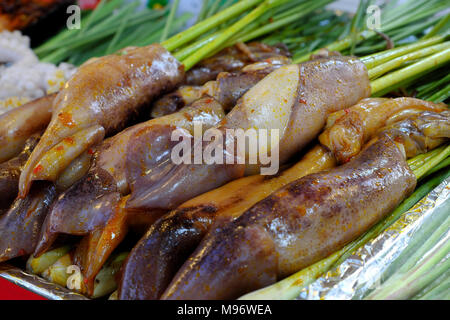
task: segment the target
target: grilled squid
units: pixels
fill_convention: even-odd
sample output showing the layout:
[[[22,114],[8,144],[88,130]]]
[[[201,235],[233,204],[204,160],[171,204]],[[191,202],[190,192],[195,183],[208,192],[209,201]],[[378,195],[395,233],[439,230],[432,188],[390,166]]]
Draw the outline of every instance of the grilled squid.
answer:
[[[55,94],[37,99],[1,115],[0,118],[0,163],[10,159],[20,153],[24,146],[27,139],[33,134],[41,131],[46,128],[50,121],[52,113],[52,104],[55,97]]]
[[[435,113],[427,111],[382,129],[367,145],[364,150],[350,161],[337,168],[305,176],[288,184],[253,206],[233,222],[211,230],[193,254],[178,272],[163,295],[162,299],[231,299],[273,283],[331,254],[359,236],[392,210],[415,189],[416,179],[405,159],[437,146],[450,136],[450,112]]]
[[[183,66],[165,49],[157,43],[146,47],[138,48],[134,47],[123,49],[121,53],[91,60],[82,65],[56,97],[53,103],[52,119],[42,138],[30,157],[20,177],[19,193],[21,197],[25,196],[33,180],[46,180],[55,181],[60,173],[76,158],[92,146],[100,143],[105,135],[109,135],[123,129],[129,119],[138,112],[141,107],[149,103],[163,92],[172,89],[181,82],[184,76]]]
[[[41,239],[34,255],[39,255],[51,245],[59,233],[78,235],[86,235],[95,230],[104,226],[118,207],[121,197],[140,188],[142,184],[147,182],[145,174],[150,172],[157,176],[163,176],[168,173],[164,171],[165,163],[170,162],[171,149],[178,141],[172,141],[172,132],[176,129],[183,129],[186,135],[192,134],[194,121],[202,121],[205,129],[214,125],[224,116],[223,110],[220,105],[210,98],[204,98],[179,112],[166,116],[135,125],[106,140],[93,151],[94,157],[93,163],[87,174],[75,184],[59,196],[45,222]],[[155,210],[155,216],[159,217],[161,211]]]
[[[203,96],[207,95],[212,97],[218,101],[223,107],[227,111],[234,107],[238,99],[257,83],[270,73],[284,65],[291,63],[290,58],[283,56],[276,56],[245,66],[241,70],[234,72],[223,72],[219,73],[216,79],[208,82],[202,86],[182,86],[177,90],[165,96],[156,102],[153,106],[151,116],[157,117],[172,113],[184,106],[189,104]]]
[[[245,148],[229,154],[227,150],[236,150],[237,137],[227,135],[229,129],[235,130],[259,129],[274,130],[279,133],[279,138],[268,151],[275,150],[278,146],[279,154],[278,161],[282,164],[317,136],[324,125],[329,114],[336,111],[350,107],[361,99],[370,95],[370,87],[366,68],[358,59],[346,57],[334,57],[325,59],[318,59],[301,64],[284,66],[272,72],[243,95],[236,105],[216,127],[224,138],[224,158],[234,158],[234,165],[224,159],[222,163],[204,164],[181,164],[167,163],[166,169],[169,174],[159,177],[154,177],[150,174],[146,178],[149,183],[132,192],[126,206],[131,209],[154,208],[172,209],[187,200],[247,174],[256,173],[260,166],[251,164],[247,165],[242,160],[253,156]],[[204,143],[203,150],[216,142]]]
[[[156,222],[132,250],[123,268],[122,277],[119,286],[119,298],[124,299],[158,299],[178,269],[196,247],[213,224],[228,222],[238,217],[253,205],[285,185],[308,174],[331,168],[338,163],[340,150],[334,144],[327,147],[319,145],[312,148],[297,164],[275,176],[267,176],[255,175],[242,178],[198,196],[186,202]],[[327,129],[319,137],[319,141],[339,138],[338,134],[349,133],[357,126],[359,139],[348,140],[346,147],[352,150],[357,154],[364,143],[376,134],[377,130],[399,116],[410,115],[414,112],[420,112],[424,110],[441,111],[446,109],[445,105],[409,98],[388,99],[384,98],[368,98],[343,111],[339,111],[330,115],[327,121]],[[354,120],[365,119],[359,123]]]
[[[347,162],[361,150],[361,148],[380,127],[388,123],[396,122],[403,119],[426,110],[439,112],[448,109],[445,104],[438,104],[418,99],[406,97],[392,99],[384,98],[374,98],[364,99],[354,107],[334,113],[328,117],[327,124],[324,132],[320,135],[319,140],[322,144],[332,151],[340,163]]]
[[[36,246],[39,240],[41,227],[50,206],[56,196],[56,189],[51,182],[37,182],[32,188],[29,194],[24,198],[17,198],[7,212],[0,217],[0,263],[16,257],[28,255],[34,252]]]

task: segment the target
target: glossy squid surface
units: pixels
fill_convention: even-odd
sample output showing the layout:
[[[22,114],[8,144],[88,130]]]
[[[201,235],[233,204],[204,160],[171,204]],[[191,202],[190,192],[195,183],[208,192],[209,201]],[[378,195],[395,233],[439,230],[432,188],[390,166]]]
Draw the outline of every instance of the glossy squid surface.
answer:
[[[392,210],[415,189],[416,179],[406,162],[406,157],[423,152],[445,141],[450,135],[448,123],[450,114],[446,111],[441,113],[425,112],[383,128],[376,138],[370,141],[364,150],[352,160],[337,168],[306,176],[287,185],[255,205],[234,221],[224,226],[212,230],[179,271],[161,298],[167,299],[229,299],[270,284],[319,260],[334,252],[360,235]]]
[[[90,60],[81,66],[76,73],[66,84],[64,89],[60,91],[54,100],[52,118],[49,125],[27,163],[21,175],[19,188],[21,197],[25,196],[33,180],[46,180],[55,181],[60,173],[76,158],[90,147],[101,142],[104,136],[112,134],[123,129],[127,122],[132,116],[137,114],[141,107],[147,105],[155,98],[164,92],[172,89],[181,82],[184,76],[183,66],[165,49],[157,44],[141,48],[133,47],[123,49],[120,53]]]

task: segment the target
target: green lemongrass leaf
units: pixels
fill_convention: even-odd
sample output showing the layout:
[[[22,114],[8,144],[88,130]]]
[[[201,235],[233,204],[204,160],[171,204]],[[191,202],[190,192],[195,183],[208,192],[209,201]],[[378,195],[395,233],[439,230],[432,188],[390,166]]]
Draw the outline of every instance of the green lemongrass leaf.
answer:
[[[196,25],[197,24],[203,20],[205,19],[206,14],[208,10],[208,8],[209,0],[203,0],[202,3],[202,5],[196,21]]]
[[[435,156],[428,160],[426,163],[416,170],[414,170],[414,173],[418,179],[422,178],[426,173],[443,161],[448,157],[450,156],[450,145],[446,146],[447,147]]]
[[[208,11],[206,15],[206,18],[208,18],[210,17],[217,12],[218,7],[219,9],[219,5],[221,1],[222,0],[215,0],[212,4]]]
[[[440,277],[436,280],[439,280],[435,286],[430,290],[424,294],[419,297],[414,297],[414,299],[421,300],[448,300],[447,295],[448,297],[448,292],[450,292],[450,274],[448,271],[447,273],[443,273],[444,277]]]
[[[49,46],[57,47],[57,43],[64,39],[75,36],[82,30],[78,30],[65,29],[44,43],[40,46],[34,49],[35,53],[39,55],[45,51]],[[123,3],[123,0],[112,0],[107,2],[103,9],[97,16],[95,23],[111,14],[111,12]],[[81,27],[85,26],[86,20],[92,15],[92,11],[90,13],[81,19]]]
[[[442,102],[449,98],[450,96],[450,84],[448,84],[448,85],[428,98],[428,100],[436,102]]]
[[[441,20],[421,39],[428,39],[432,37],[441,32],[441,31],[450,21],[450,14],[448,14],[441,18]]]
[[[304,8],[302,6],[302,11],[294,15],[287,16],[283,19],[264,25],[263,27],[242,36],[237,39],[237,42],[246,42],[271,32],[294,21],[303,17],[307,15],[315,10],[324,6],[327,4],[332,2],[334,0],[318,0],[312,3],[308,3]]]
[[[160,41],[161,42],[165,41],[169,35],[169,34],[171,31],[171,27],[176,13],[179,6],[179,0],[174,0],[172,4],[168,18],[167,18],[165,26],[163,32],[161,36]]]
[[[188,70],[194,65],[206,57],[212,52],[218,49],[229,39],[235,34],[241,30],[247,25],[273,7],[281,4],[288,0],[266,0],[243,18],[224,31],[215,39],[198,50],[192,55],[183,60],[182,62],[185,66],[185,70]]]
[[[413,296],[444,272],[450,268],[450,259],[447,259],[443,262],[440,261],[450,252],[450,241],[448,241],[448,230],[450,226],[450,216],[443,223],[431,233],[431,237],[426,240],[419,248],[410,255],[408,260],[402,264],[400,268],[379,287],[365,298],[374,300],[385,299],[407,299]],[[423,237],[418,236],[412,239],[422,243]]]
[[[133,1],[132,6],[131,6],[125,10],[125,13],[114,36],[110,42],[105,52],[105,55],[111,54],[114,47],[119,40],[123,32],[126,27],[128,21],[131,16],[133,11],[137,6],[139,3],[135,1],[134,3]]]

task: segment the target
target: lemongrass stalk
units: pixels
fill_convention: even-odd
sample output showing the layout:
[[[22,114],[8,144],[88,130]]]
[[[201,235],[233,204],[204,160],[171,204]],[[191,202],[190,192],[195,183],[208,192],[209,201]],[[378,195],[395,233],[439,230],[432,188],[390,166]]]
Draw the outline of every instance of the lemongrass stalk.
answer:
[[[447,74],[446,76],[441,79],[437,81],[431,82],[427,84],[417,88],[418,93],[419,92],[418,96],[425,96],[430,93],[431,93],[437,88],[443,84],[450,83],[450,74]]]
[[[157,42],[157,40],[162,32],[161,30],[155,29],[158,30],[155,34],[151,34],[143,39],[136,43],[137,46],[142,46],[149,45],[149,44]],[[173,25],[174,30],[177,30],[181,28],[187,21],[190,18],[191,14],[189,13],[183,13],[180,17],[179,16]]]
[[[416,170],[423,165],[428,161],[437,155],[445,149],[445,145],[435,149],[427,153],[419,155],[411,159],[407,162],[410,167],[411,170]]]
[[[84,34],[86,30],[87,29],[94,23],[99,20],[103,8],[107,2],[107,0],[100,0],[96,7],[89,16],[88,16],[84,25],[80,30],[79,34],[77,36]]]
[[[429,47],[428,47],[418,51],[407,54],[391,60],[375,67],[370,69],[368,72],[370,80],[376,78],[382,75],[403,65],[404,63],[421,58],[434,54],[446,49],[450,48],[450,41],[449,41]]]
[[[222,30],[219,30],[205,38],[200,39],[191,45],[184,48],[180,50],[175,53],[176,58],[181,61],[181,60],[185,59],[194,53],[202,47],[211,42],[219,36],[222,32]]]
[[[416,21],[419,21],[436,13],[441,9],[445,8],[445,4],[438,5],[431,1],[415,1],[413,4],[411,0],[393,10],[386,10],[387,14],[386,15],[382,15],[383,25],[381,32],[385,33],[400,27]],[[365,30],[357,34],[356,38],[350,35],[343,39],[327,45],[323,47],[331,51],[342,51],[351,47],[355,42],[358,43],[364,40],[372,38],[378,34],[376,32],[369,30]],[[297,63],[303,62],[309,59],[310,55],[316,53],[319,49],[309,53],[305,54],[296,58],[294,62]],[[407,9],[402,9],[399,7],[404,7]],[[395,11],[395,15],[391,13]]]
[[[131,16],[132,12],[138,4],[137,2],[134,2],[133,5],[126,9],[124,16],[121,22],[120,21],[119,27],[116,32],[114,36],[111,40],[105,52],[105,55],[111,54],[113,51],[113,49],[116,44],[120,38],[125,28],[128,21]]]
[[[381,64],[401,56],[418,50],[424,48],[437,44],[444,42],[445,38],[440,36],[436,36],[427,40],[419,41],[412,44],[392,49],[376,53],[360,58],[364,63],[368,69],[373,68]]]
[[[443,161],[448,157],[450,156],[450,145],[448,145],[445,149],[425,163],[425,164],[416,170],[414,172],[418,178],[419,179],[434,167],[438,165],[439,163]]]
[[[298,14],[288,16],[285,18],[265,25],[252,32],[243,35],[237,39],[237,42],[246,42],[252,39],[254,39],[269,33],[277,29],[305,16],[309,14],[315,10],[324,6],[327,4],[332,2],[333,0],[321,0],[310,3],[306,3],[307,7],[306,5],[303,9],[303,6],[301,12],[297,13]]]
[[[401,274],[403,271],[407,271],[414,267],[422,258],[428,255],[429,250],[435,246],[440,240],[445,233],[448,232],[450,225],[450,217],[446,217],[448,218],[435,229],[434,227],[432,233],[427,233],[426,241],[422,238],[417,237],[415,242],[421,246],[415,250],[404,263],[403,261],[399,270],[398,270]]]
[[[324,47],[326,49],[330,51],[337,51],[339,52],[351,46],[353,39],[350,37],[346,37],[345,39],[339,40]],[[317,53],[320,49],[318,49],[313,51],[306,54],[300,56],[293,61],[295,63],[300,63],[309,60],[310,56]],[[358,34],[357,39],[358,42],[366,38],[370,33],[366,32],[361,32],[363,33]]]
[[[175,15],[179,6],[179,0],[174,0],[171,7],[170,12],[168,17],[160,39],[160,42],[162,42],[166,40],[169,35],[169,34],[171,31],[171,26],[173,22]]]
[[[397,84],[402,80],[411,78],[425,71],[429,71],[434,69],[447,62],[450,61],[450,48],[438,53],[432,55],[422,60],[411,65],[377,79],[371,82],[372,94],[373,95],[378,93]]]
[[[421,300],[444,300],[446,293],[450,292],[450,274],[447,273],[443,279],[438,278],[438,279],[442,280],[430,290],[426,293],[417,298],[415,296],[414,299]]]
[[[209,0],[203,0],[202,3],[202,5],[196,21],[196,25],[197,24],[203,20],[205,19],[206,14],[208,10],[208,6]]]
[[[240,20],[227,29],[223,32],[215,39],[201,48],[199,50],[182,61],[185,67],[185,70],[189,70],[193,66],[218,48],[235,34],[241,30],[247,25],[256,19],[263,14],[268,10],[273,7],[277,6],[288,0],[266,0],[256,8]]]
[[[431,282],[417,294],[413,297],[410,299],[415,300],[421,300],[422,297],[428,294],[441,284],[446,282],[448,279],[450,283],[450,270],[448,270],[445,272],[433,281]]]
[[[367,296],[365,299],[371,300],[402,299],[406,299],[416,294],[428,284],[450,268],[450,259],[446,259],[437,266],[436,266],[450,251],[450,242],[447,235],[446,241],[442,241],[430,251],[427,252],[427,256],[418,264],[412,269],[404,273],[401,272],[407,268],[403,268],[387,280],[377,289]],[[450,225],[450,218],[442,225],[446,227],[445,231],[447,232]],[[430,248],[424,245],[419,252],[423,254],[423,251],[430,249]],[[422,258],[418,254],[414,254],[411,258]],[[433,235],[437,233],[439,232],[433,232]],[[441,232],[438,236],[442,236]]]
[[[444,26],[449,22],[450,22],[450,14],[446,14],[430,31],[421,39],[428,39],[434,36],[439,33]]]
[[[350,37],[352,40],[352,42],[350,50],[350,55],[354,55],[354,50],[358,40],[358,35],[359,33],[358,28],[361,20],[369,4],[369,0],[360,0],[359,3],[356,13],[353,18],[350,27]]]
[[[257,5],[264,0],[242,0],[232,6],[201,22],[161,43],[168,51],[173,51],[178,48],[187,43],[197,38],[208,31],[216,27],[230,19]]]
[[[168,10],[166,8],[162,10],[151,10],[145,9],[145,10],[134,13],[128,26],[128,27],[140,25],[143,23],[160,18],[165,16]],[[129,6],[133,4],[131,3],[126,6],[118,13],[104,20],[92,27],[89,31],[90,32],[102,31],[107,30],[113,28],[117,28],[117,22],[123,15],[123,11]]]
[[[302,288],[312,283],[332,266],[335,261],[345,252],[345,246],[344,248],[332,254],[328,257],[315,263],[312,265],[270,286],[257,290],[240,297],[239,300],[290,300],[295,298],[299,295]]]
[[[222,0],[215,0],[209,9],[206,15],[206,18],[208,18],[212,16],[217,10],[221,1]]]
[[[34,49],[35,53],[39,54],[49,46],[57,43],[62,40],[75,35],[81,31],[79,30],[65,29],[59,33],[55,36],[38,47]],[[112,11],[118,6],[123,3],[123,0],[112,0],[107,2],[103,9],[101,13],[97,15],[97,19],[93,22],[96,22],[111,14]],[[85,22],[93,12],[91,12],[85,17],[81,19],[81,26],[85,25]]]
[[[67,245],[65,246],[59,247],[49,251],[36,258],[32,255],[28,258],[26,265],[26,270],[34,274],[40,275],[42,273],[48,268],[52,265],[60,258],[69,252],[72,247]]]
[[[396,32],[391,38],[394,42],[399,41],[402,39],[421,33],[429,27],[435,25],[439,20],[439,18],[435,18],[424,22],[420,24],[415,24],[414,27],[402,28],[398,30],[400,32]]]
[[[252,32],[259,27],[257,24],[252,25],[250,24],[246,27],[229,41],[225,43],[219,48],[214,51],[219,51],[224,48],[232,45],[238,42],[245,42],[267,33],[273,31],[278,28],[289,23],[290,22],[284,19],[284,23],[277,23],[279,22],[268,24],[262,27],[266,29],[262,32],[252,33]],[[181,61],[185,59],[207,44],[218,38],[225,30],[219,30],[208,36],[200,39],[188,46],[182,49],[175,53],[176,58]],[[309,6],[306,2],[307,6],[302,6],[302,10],[307,10]],[[295,15],[295,13],[291,15],[294,16],[298,19],[300,16]],[[246,35],[244,39],[241,35],[242,34]],[[331,2],[330,0],[326,0],[326,2]]]
[[[423,178],[424,178],[444,168],[448,166],[450,166],[450,157],[448,157],[436,166],[434,167],[430,170],[426,172],[423,176]]]

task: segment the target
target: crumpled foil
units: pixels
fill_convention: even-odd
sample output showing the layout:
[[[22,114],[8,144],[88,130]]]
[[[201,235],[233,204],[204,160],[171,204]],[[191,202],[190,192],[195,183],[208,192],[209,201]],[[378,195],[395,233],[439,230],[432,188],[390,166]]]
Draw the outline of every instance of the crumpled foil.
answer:
[[[445,180],[412,208],[406,212],[392,225],[377,237],[373,239],[350,256],[340,265],[326,273],[301,291],[297,299],[304,300],[338,300],[363,299],[385,281],[384,276],[391,270],[401,265],[407,257],[402,253],[419,233],[431,225],[438,218],[444,215],[448,217],[450,212],[450,177]],[[450,229],[438,242],[449,241]],[[443,260],[448,261],[450,253]]]

